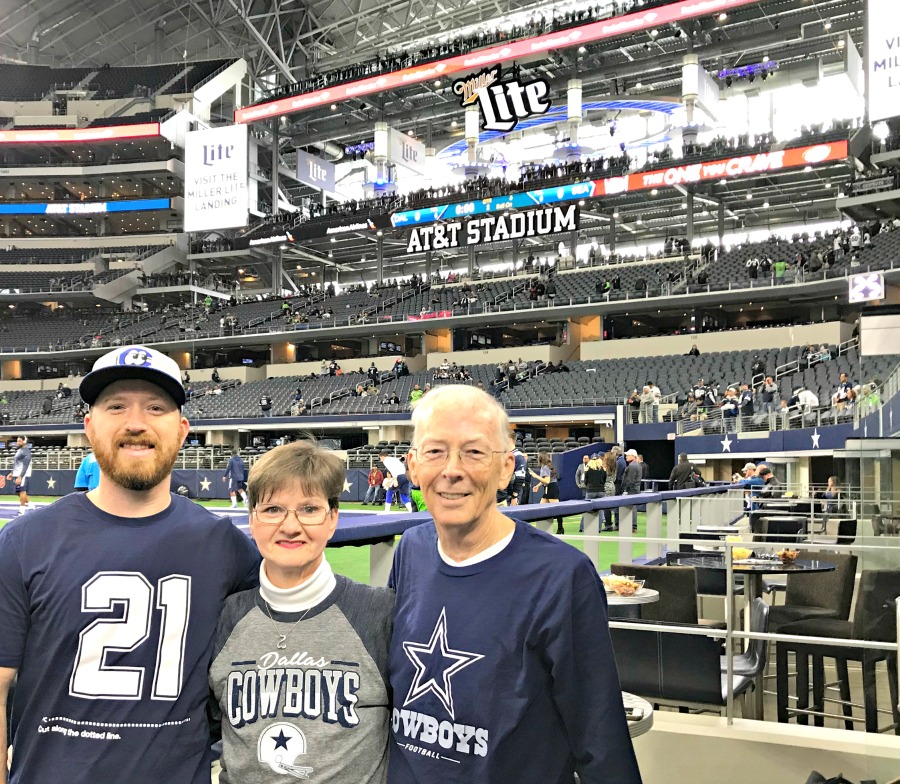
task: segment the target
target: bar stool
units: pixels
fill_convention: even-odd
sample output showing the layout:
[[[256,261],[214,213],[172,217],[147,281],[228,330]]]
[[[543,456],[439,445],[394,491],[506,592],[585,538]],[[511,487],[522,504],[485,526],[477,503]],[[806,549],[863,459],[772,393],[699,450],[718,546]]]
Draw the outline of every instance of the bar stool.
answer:
[[[841,704],[846,728],[853,730],[855,720],[853,715],[847,663],[851,661],[859,662],[862,668],[865,727],[867,732],[878,732],[876,669],[878,662],[887,661],[887,673],[891,698],[892,730],[900,735],[900,716],[896,652],[877,649],[849,648],[819,644],[780,641],[777,646],[777,702],[779,722],[787,722],[791,713],[797,713],[799,723],[806,724],[808,715],[813,715],[817,726],[823,726],[825,714],[825,689],[824,658],[834,658],[839,681],[840,700],[829,700]],[[811,618],[783,626],[778,633],[896,643],[896,606],[900,592],[900,569],[866,571],[862,573],[853,621],[828,618]],[[797,662],[797,708],[788,708],[788,655],[794,651]],[[808,661],[811,656],[813,673],[813,705],[809,708],[809,672]]]

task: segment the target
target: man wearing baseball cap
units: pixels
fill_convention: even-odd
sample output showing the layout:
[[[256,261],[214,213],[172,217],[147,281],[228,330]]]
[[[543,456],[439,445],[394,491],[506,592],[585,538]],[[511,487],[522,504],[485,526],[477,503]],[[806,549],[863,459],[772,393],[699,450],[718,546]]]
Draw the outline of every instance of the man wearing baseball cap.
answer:
[[[209,735],[206,716],[207,674],[219,611],[227,595],[253,586],[258,578],[259,555],[249,539],[228,522],[169,491],[171,471],[190,425],[180,412],[186,398],[176,362],[151,348],[134,346],[116,349],[100,357],[80,385],[81,398],[91,406],[83,423],[100,467],[100,484],[88,493],[75,493],[7,525],[0,533],[0,738],[6,738],[6,697],[13,678],[18,676],[12,715],[13,756],[10,783],[44,784],[64,779],[73,784],[122,781],[139,784],[162,781],[207,784],[210,780]],[[5,781],[7,755],[5,743],[0,743],[0,781]]]

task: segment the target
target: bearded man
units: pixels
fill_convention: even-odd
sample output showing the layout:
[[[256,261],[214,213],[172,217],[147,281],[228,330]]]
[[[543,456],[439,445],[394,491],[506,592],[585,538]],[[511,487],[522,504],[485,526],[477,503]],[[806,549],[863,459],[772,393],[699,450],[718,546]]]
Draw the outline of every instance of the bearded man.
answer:
[[[226,596],[254,586],[258,582],[259,554],[248,538],[230,523],[170,491],[171,472],[190,425],[180,412],[186,398],[178,365],[167,356],[142,346],[115,349],[98,359],[79,387],[82,399],[91,406],[83,424],[100,468],[100,485],[86,493],[76,493],[9,523],[0,533],[0,699],[0,738],[7,738],[6,703],[11,683],[18,676],[11,721],[13,756],[9,783],[50,784],[64,778],[73,784],[104,782],[209,784],[211,777],[206,680],[219,613]],[[6,782],[7,747],[0,741],[0,782]]]

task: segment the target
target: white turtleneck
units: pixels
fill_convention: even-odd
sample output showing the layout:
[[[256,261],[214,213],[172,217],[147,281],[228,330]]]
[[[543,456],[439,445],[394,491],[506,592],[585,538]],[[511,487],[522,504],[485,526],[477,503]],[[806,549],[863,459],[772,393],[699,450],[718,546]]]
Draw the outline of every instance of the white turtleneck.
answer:
[[[260,594],[267,604],[276,612],[293,613],[304,611],[321,603],[329,596],[336,586],[336,579],[328,561],[323,557],[321,562],[312,576],[299,584],[289,588],[279,588],[273,585],[265,572],[265,561],[260,566],[259,578],[260,584]]]

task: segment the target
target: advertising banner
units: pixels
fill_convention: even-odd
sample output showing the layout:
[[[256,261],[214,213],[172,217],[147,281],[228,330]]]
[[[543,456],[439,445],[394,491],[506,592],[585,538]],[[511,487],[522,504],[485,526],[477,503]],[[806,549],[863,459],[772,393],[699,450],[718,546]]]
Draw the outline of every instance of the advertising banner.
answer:
[[[334,193],[335,189],[335,165],[321,158],[298,149],[296,153],[297,157],[297,179],[301,182],[322,191]]]
[[[148,123],[102,127],[94,127],[78,129],[37,129],[0,131],[0,144],[51,144],[60,143],[113,141],[145,137],[154,137],[160,135],[160,123]]]
[[[512,194],[475,201],[396,212],[390,218],[395,227],[410,226],[463,217],[596,197],[611,196],[638,191],[713,180],[725,180],[842,160],[848,156],[848,144],[846,140],[735,157],[613,177]]]
[[[418,174],[427,174],[425,163],[426,148],[424,143],[392,127],[388,127],[388,158],[391,163],[405,167]]]
[[[868,111],[870,123],[900,115],[900,17],[897,0],[868,0],[866,33],[868,89]]]
[[[191,232],[247,226],[248,219],[248,126],[236,125],[191,132],[186,135],[185,152],[185,178],[184,231]]]
[[[759,0],[683,0],[651,9],[641,9],[632,13],[538,36],[497,45],[435,62],[421,64],[397,71],[366,78],[235,110],[235,123],[246,123],[298,112],[308,109],[434,80],[467,71],[471,71],[514,60],[532,57],[536,54],[587,44],[702,16],[710,16],[755,3]],[[887,6],[893,0],[882,0]]]
[[[75,202],[41,203],[12,203],[0,204],[0,214],[11,215],[75,215],[100,214],[170,209],[171,203],[170,198],[157,198],[100,202],[79,201]]]

